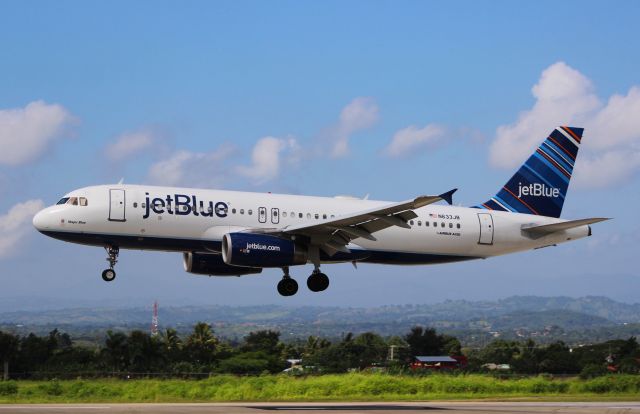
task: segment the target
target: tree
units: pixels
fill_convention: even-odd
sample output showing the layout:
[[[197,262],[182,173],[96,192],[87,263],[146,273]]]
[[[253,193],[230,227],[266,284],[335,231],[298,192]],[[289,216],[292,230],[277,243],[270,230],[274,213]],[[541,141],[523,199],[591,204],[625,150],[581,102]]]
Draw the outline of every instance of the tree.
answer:
[[[280,354],[284,348],[283,344],[279,341],[280,333],[281,332],[268,330],[259,330],[261,331],[251,332],[244,338],[244,343],[240,349],[244,352],[259,352],[261,351],[271,355]]]
[[[3,374],[3,379],[8,381],[9,373],[9,362],[15,360],[17,356],[19,343],[19,338],[11,334],[0,331],[0,361],[2,362]]]
[[[216,356],[216,352],[219,342],[209,324],[202,322],[198,322],[194,327],[193,331],[187,338],[184,349],[187,355],[191,360],[194,363],[202,367],[211,365],[215,360]]]
[[[164,360],[164,356],[162,352],[162,344],[157,337],[153,337],[147,333],[139,330],[133,330],[127,339],[128,353],[128,366],[131,371],[136,372],[150,372],[154,371],[160,367]]]
[[[361,347],[361,352],[359,352],[359,364],[360,368],[365,368],[377,363],[385,362],[388,352],[388,347],[386,342],[380,335],[370,332],[359,334],[353,341],[354,345]]]
[[[409,346],[412,356],[435,356],[445,354],[444,346],[445,340],[442,335],[438,335],[434,328],[424,328],[420,326],[416,326],[411,329],[410,333],[405,336],[405,340]]]
[[[107,333],[107,337],[105,341],[105,346],[102,351],[102,352],[109,367],[115,372],[128,368],[129,358],[127,336],[121,332],[114,332],[108,329]]]
[[[164,353],[169,362],[173,364],[178,363],[181,359],[183,349],[183,345],[182,341],[178,335],[176,330],[171,328],[167,328],[164,332],[161,333],[161,340]]]

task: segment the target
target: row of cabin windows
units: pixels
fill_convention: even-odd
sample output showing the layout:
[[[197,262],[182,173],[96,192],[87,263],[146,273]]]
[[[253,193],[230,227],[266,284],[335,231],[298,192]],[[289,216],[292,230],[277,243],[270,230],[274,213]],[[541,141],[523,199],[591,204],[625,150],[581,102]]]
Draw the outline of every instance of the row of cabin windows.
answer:
[[[86,197],[65,197],[58,201],[57,205],[61,205],[65,204],[78,206],[78,205],[82,206],[86,206],[88,205],[88,201]]]
[[[306,218],[310,219],[314,218],[319,220],[322,215],[322,219],[335,218],[335,215],[331,214],[331,215],[315,213],[316,214],[306,213]],[[232,208],[230,213],[244,215],[246,209],[240,209]],[[296,212],[287,213],[285,210],[282,215],[285,219],[288,215],[292,218],[296,218]],[[87,205],[86,198],[80,196],[80,205]],[[69,204],[68,199],[63,199],[57,204]],[[305,213],[297,213],[297,217],[301,219],[305,217]],[[248,215],[252,215],[254,210],[248,209],[246,212]],[[431,222],[425,221],[424,223],[425,227],[429,227]],[[438,227],[438,223],[432,221],[433,227]],[[447,225],[442,221],[440,227],[444,228]],[[134,202],[132,207],[137,208],[138,207],[138,203]],[[414,219],[409,221],[410,225],[415,225]],[[417,225],[422,227],[422,221],[418,220]],[[461,227],[460,223],[457,223],[455,228],[460,229]],[[449,228],[454,228],[453,223],[449,223]],[[142,202],[141,207],[145,209],[146,204]],[[213,211],[211,207],[207,208],[210,213]],[[272,215],[277,216],[277,212],[274,211]],[[183,210],[187,211],[187,206],[184,206]],[[77,206],[77,200],[75,200],[76,204]],[[72,199],[76,199],[74,196]]]
[[[429,227],[431,225],[429,221],[425,221],[424,224],[425,227]],[[435,222],[432,222],[433,227],[436,228],[438,227],[438,222],[433,221]],[[444,228],[446,227],[446,223],[441,221],[440,226],[440,227]],[[450,222],[448,226],[450,228],[454,228],[454,223]],[[456,223],[456,228],[458,229],[462,228],[460,223]],[[418,220],[417,223],[418,226],[422,226],[422,221]],[[410,225],[414,226],[414,220],[410,220]]]
[[[314,218],[319,220],[321,215],[323,219],[327,219],[329,215],[316,213],[313,215],[310,213],[306,213],[306,218],[310,219]],[[244,215],[246,209],[240,209],[232,208],[231,211],[232,214],[238,214]],[[291,218],[296,218],[296,213],[292,212],[288,213],[286,211],[282,213],[282,217],[287,217],[289,214]],[[248,209],[246,212],[248,215],[252,215],[254,210]],[[302,219],[305,216],[304,213],[298,213],[298,218]],[[209,206],[206,210],[210,213],[214,210]],[[138,207],[138,203],[134,202],[132,207],[137,208]],[[141,203],[141,208],[146,208],[146,203]],[[183,206],[183,211],[187,211],[187,206]],[[331,214],[330,217],[335,219],[335,215]],[[273,212],[273,216],[277,216],[277,212]]]

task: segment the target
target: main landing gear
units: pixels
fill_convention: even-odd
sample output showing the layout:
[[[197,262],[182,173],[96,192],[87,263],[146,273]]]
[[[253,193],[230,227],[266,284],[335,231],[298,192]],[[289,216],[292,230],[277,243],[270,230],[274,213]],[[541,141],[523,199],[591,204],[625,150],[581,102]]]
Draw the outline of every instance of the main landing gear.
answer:
[[[108,256],[106,260],[108,261],[110,266],[109,269],[105,269],[102,273],[102,279],[106,282],[110,282],[114,280],[116,276],[116,273],[114,269],[116,262],[117,264],[119,252],[119,248],[114,246],[106,246],[105,249],[107,252]]]
[[[307,280],[307,287],[313,292],[318,292],[326,290],[329,285],[329,280],[328,276],[320,271],[319,265],[317,265],[312,273]],[[289,267],[283,268],[284,274],[282,280],[277,284],[277,289],[281,296],[291,296],[296,294],[298,290],[298,283],[289,274]]]

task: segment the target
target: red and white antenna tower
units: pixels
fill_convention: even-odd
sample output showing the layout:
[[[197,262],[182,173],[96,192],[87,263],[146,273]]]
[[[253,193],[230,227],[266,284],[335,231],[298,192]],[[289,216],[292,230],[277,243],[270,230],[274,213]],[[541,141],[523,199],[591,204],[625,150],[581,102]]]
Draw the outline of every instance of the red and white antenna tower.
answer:
[[[153,313],[151,327],[151,335],[155,337],[158,333],[158,303],[159,302],[155,301],[153,307]]]

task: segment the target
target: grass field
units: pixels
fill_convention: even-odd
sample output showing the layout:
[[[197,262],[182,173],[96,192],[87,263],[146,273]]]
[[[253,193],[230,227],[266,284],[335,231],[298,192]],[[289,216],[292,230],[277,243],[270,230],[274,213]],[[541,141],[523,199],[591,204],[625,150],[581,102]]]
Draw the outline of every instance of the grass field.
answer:
[[[52,381],[16,381],[0,382],[0,403],[28,403],[147,402],[187,402],[278,401],[385,401],[451,399],[512,399],[516,398],[535,399],[572,400],[617,399],[636,400],[640,398],[640,376],[622,375],[608,376],[587,380],[540,377],[520,379],[500,379],[483,375],[444,375],[436,374],[423,377],[377,374],[345,374],[303,377],[274,376],[240,377],[222,375],[203,380],[82,380]]]

